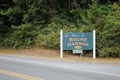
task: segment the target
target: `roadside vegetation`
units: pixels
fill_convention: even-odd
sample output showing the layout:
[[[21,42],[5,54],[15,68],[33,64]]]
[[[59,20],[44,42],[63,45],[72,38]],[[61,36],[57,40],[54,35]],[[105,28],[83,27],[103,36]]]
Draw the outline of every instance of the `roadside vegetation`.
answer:
[[[18,48],[16,49],[23,48],[42,47],[42,48],[53,49],[59,50],[60,43],[59,38],[60,34],[60,29],[62,29],[66,32],[70,31],[71,32],[91,32],[95,29],[97,33],[96,32],[97,40],[97,56],[100,57],[120,57],[120,0],[0,0],[0,47],[3,48]],[[87,50],[86,53],[88,52],[89,53]]]
[[[64,52],[64,58],[62,59],[59,58],[60,54],[59,56],[60,52],[57,50],[48,49],[36,48],[30,48],[28,49],[0,49],[0,55],[5,56],[11,56],[22,57],[29,58],[34,59],[32,58],[36,59],[40,59],[51,60],[59,61],[70,62],[85,63],[89,63],[102,64],[118,64],[119,66],[120,62],[120,58],[109,58],[111,57],[105,58],[96,58],[95,60],[91,57],[87,57],[89,56],[85,57],[85,56],[83,57],[79,56],[81,55],[76,55],[70,54],[66,52]]]

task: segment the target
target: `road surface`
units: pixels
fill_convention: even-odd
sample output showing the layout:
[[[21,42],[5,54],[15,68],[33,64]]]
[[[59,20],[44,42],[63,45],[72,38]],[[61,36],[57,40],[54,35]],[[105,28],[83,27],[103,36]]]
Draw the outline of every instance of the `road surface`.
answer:
[[[0,55],[0,80],[120,80],[120,65],[118,64],[94,64],[86,63],[68,62],[59,61],[49,60],[38,59],[32,58],[20,57],[4,55]]]

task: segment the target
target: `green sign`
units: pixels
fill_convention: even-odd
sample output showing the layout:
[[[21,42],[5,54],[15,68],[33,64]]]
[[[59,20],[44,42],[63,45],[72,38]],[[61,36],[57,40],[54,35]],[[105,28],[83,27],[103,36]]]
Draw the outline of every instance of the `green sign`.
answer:
[[[72,33],[68,32],[70,33],[63,33],[63,49],[66,50],[92,50],[93,48],[93,33]]]

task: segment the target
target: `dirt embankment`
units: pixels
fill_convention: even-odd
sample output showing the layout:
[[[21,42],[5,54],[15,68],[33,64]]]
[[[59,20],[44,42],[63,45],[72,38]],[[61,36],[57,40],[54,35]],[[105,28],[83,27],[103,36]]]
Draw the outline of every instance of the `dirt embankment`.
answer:
[[[3,55],[10,55],[14,56],[27,57],[36,58],[49,59],[62,61],[73,62],[77,62],[92,63],[98,63],[107,64],[105,63],[110,64],[120,64],[120,58],[102,58],[92,59],[92,57],[81,57],[77,55],[67,54],[69,53],[64,53],[64,58],[62,59],[59,58],[60,52],[59,54],[59,50],[54,50],[46,49],[36,48],[33,48],[29,49],[0,49],[0,54]]]

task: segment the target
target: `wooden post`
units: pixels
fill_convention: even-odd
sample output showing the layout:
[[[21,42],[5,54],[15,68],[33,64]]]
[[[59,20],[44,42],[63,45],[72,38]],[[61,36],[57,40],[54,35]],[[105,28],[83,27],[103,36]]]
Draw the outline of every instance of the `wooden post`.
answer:
[[[97,31],[93,30],[93,59],[96,59],[96,32]]]
[[[62,60],[63,56],[63,32],[64,31],[60,30],[60,57]]]

